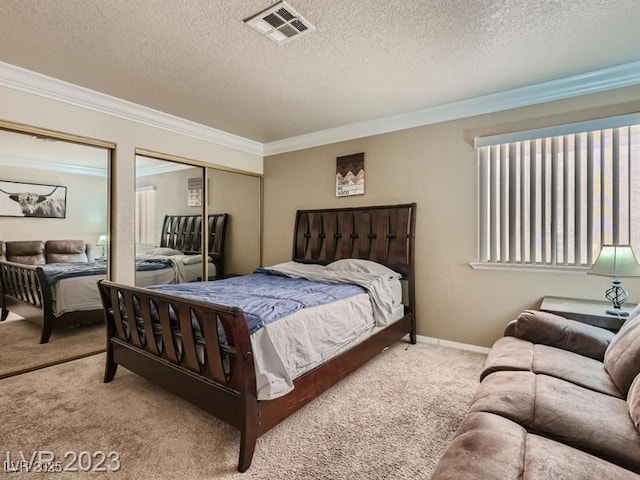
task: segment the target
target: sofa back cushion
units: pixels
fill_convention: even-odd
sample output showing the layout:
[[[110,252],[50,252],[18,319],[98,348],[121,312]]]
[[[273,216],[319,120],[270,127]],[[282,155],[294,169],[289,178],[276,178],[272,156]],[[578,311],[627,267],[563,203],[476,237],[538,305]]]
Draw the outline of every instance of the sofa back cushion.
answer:
[[[89,261],[86,250],[87,246],[83,240],[50,240],[45,243],[46,259],[46,263],[68,263],[87,262]]]
[[[614,338],[605,352],[604,359],[604,367],[625,398],[628,394],[630,386],[636,377],[640,372],[640,315],[628,319],[619,332]]]
[[[6,261],[6,245],[4,241],[0,241],[0,261]]]
[[[629,408],[631,419],[640,433],[640,374],[635,379],[630,388],[627,400]]]
[[[40,265],[45,263],[45,245],[43,241],[6,241],[6,259],[11,262],[33,265]]]

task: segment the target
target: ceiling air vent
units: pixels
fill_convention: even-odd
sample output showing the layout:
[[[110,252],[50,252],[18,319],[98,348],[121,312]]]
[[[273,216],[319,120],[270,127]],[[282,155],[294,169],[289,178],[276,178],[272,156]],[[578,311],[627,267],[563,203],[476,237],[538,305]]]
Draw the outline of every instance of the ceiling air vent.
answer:
[[[283,44],[310,32],[316,29],[310,23],[285,2],[283,1],[244,21],[252,27],[278,44]]]

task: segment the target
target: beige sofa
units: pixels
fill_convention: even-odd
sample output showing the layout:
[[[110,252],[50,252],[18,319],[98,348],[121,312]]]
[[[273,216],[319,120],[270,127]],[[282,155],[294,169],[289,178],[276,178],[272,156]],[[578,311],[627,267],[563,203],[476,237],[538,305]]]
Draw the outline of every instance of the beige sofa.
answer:
[[[6,261],[31,265],[39,265],[47,263],[84,262],[89,262],[94,260],[92,246],[81,240],[54,240],[42,241],[39,240],[35,241],[0,241],[0,261]]]
[[[461,425],[438,465],[432,479],[535,480],[623,480],[640,480],[640,307],[617,334],[551,314],[527,310],[506,328],[506,335],[495,343],[486,361],[479,388]]]

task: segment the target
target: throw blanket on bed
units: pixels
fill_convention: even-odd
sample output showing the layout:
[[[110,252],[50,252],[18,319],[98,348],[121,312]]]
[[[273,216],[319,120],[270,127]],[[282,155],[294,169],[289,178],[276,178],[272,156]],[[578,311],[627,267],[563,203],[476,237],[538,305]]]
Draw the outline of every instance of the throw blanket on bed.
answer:
[[[174,278],[172,283],[180,283],[194,280],[193,279],[186,270],[186,266],[196,264],[202,262],[202,254],[190,255],[185,255],[181,254],[166,256],[168,255],[160,255],[140,254],[136,256],[136,262],[152,262],[156,261],[167,262],[174,268]],[[215,275],[215,267],[211,262],[209,265],[209,275]]]
[[[326,304],[366,292],[361,286],[346,284],[333,284],[283,276],[264,272],[212,282],[199,282],[153,286],[147,288],[178,296],[233,307],[240,307],[243,311],[251,334],[278,319],[302,309]]]
[[[92,262],[64,263],[56,263],[40,265],[48,280],[49,284],[53,285],[58,281],[65,278],[106,274],[106,260],[99,260]],[[154,260],[140,260],[136,261],[136,270],[141,271],[156,270],[171,267],[172,263],[170,260],[156,259]]]
[[[314,264],[306,264],[291,261],[264,268],[257,271],[270,271],[291,277],[325,282],[354,284],[363,287],[370,295],[376,326],[386,326],[392,323],[393,301],[390,279],[383,275],[343,270],[330,270],[325,266]]]

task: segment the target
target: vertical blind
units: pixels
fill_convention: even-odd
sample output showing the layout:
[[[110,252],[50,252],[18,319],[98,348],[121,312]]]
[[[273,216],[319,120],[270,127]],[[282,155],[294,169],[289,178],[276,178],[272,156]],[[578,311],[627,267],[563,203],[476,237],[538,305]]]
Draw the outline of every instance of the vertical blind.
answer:
[[[521,264],[563,266],[591,266],[603,244],[630,244],[640,257],[640,123],[586,131],[526,139],[517,134],[515,140],[501,143],[486,141],[477,142],[478,156],[479,205],[478,218],[478,261],[486,263]]]
[[[136,244],[147,245],[155,245],[155,207],[156,201],[155,196],[156,192],[154,187],[140,188],[135,191],[135,240]]]

